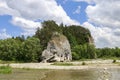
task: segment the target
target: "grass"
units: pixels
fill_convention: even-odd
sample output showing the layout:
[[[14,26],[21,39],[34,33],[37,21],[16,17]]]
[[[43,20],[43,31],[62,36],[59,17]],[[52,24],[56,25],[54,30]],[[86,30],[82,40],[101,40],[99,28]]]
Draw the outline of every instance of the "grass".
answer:
[[[116,60],[120,60],[120,58],[116,57],[102,57],[98,59],[108,60],[109,59]]]
[[[27,62],[21,61],[8,61],[0,60],[0,64],[5,64],[16,63],[25,63]]]
[[[72,63],[62,62],[56,62],[51,65],[63,66],[72,66],[73,64]]]
[[[19,63],[21,62],[13,61],[6,61],[0,60],[0,64],[4,64],[15,63]]]
[[[0,74],[8,74],[12,72],[12,68],[8,65],[6,66],[0,66]]]

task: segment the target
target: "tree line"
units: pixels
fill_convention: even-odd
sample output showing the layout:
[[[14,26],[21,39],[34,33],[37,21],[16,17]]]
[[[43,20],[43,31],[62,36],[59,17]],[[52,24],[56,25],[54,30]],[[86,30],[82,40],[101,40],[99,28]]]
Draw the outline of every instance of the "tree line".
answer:
[[[12,61],[27,62],[35,62],[39,61],[40,54],[39,54],[41,51],[41,47],[38,43],[40,42],[38,38],[32,37],[27,38],[26,40],[21,37],[17,37],[15,38],[11,38],[3,40],[0,40],[0,60],[8,61]]]
[[[70,42],[71,48],[73,59],[73,60],[88,59],[104,58],[117,57],[119,58],[120,56],[120,48],[116,47],[117,48],[95,48],[94,44],[90,44],[90,38],[92,38],[91,34],[89,30],[81,26],[73,25],[69,26],[61,24],[59,25],[57,24],[53,21],[44,21],[42,24],[42,28],[37,28],[37,29],[34,36],[29,37],[25,38],[24,36],[16,37],[15,38],[13,37],[8,39],[2,40],[0,40],[0,60],[11,61],[31,62],[37,62],[41,61],[41,56],[42,52],[47,46],[48,41],[50,40],[53,33],[54,32],[58,32],[64,35],[68,38],[69,42]]]

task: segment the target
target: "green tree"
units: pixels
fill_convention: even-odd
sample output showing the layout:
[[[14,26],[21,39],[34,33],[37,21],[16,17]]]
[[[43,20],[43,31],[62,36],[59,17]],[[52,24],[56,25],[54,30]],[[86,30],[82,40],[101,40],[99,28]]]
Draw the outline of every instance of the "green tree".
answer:
[[[1,49],[0,54],[0,59],[5,60],[16,60],[16,56],[18,52],[19,46],[19,45],[16,40],[11,38],[12,39],[8,39],[0,41],[1,46],[0,44],[0,51]]]
[[[77,42],[77,45],[82,45],[88,43],[89,43],[89,39],[91,36],[90,31],[88,29],[84,28],[81,26],[71,25],[73,26],[66,26],[62,27],[63,33],[69,40],[69,41],[73,43],[70,44],[74,44],[75,43],[76,44]]]
[[[95,46],[91,44],[87,44],[87,58],[89,59],[93,59],[97,58]]]
[[[30,37],[32,38],[29,38],[22,43],[21,47],[22,53],[21,51],[18,57],[19,60],[22,60],[26,62],[37,62],[38,61],[40,57],[41,47],[39,44],[40,42],[38,38]],[[20,56],[22,57],[19,57]]]
[[[40,43],[43,49],[42,50],[46,48],[47,44],[51,37],[53,33],[53,32],[57,32],[62,33],[62,29],[53,21],[44,21],[42,24],[42,28],[40,28],[42,29],[38,28],[35,34],[35,36],[41,40],[41,42]]]
[[[115,51],[115,56],[120,58],[120,48],[116,47],[114,53]]]

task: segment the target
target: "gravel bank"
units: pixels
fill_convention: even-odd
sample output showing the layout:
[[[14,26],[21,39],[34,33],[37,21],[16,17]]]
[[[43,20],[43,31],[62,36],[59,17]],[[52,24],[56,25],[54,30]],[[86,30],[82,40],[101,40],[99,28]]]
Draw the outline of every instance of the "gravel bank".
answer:
[[[62,66],[50,65],[53,63],[12,63],[8,65],[10,66],[13,68],[24,68],[39,69],[83,69],[98,68],[120,68],[120,65],[118,64],[113,64],[112,61],[114,60],[92,60],[90,61],[84,61],[84,62],[88,65],[81,65],[81,64],[83,61],[80,62],[68,62],[74,64],[71,66]],[[6,65],[8,64],[0,64],[0,66],[5,65]],[[120,60],[117,60],[117,62],[120,62]]]

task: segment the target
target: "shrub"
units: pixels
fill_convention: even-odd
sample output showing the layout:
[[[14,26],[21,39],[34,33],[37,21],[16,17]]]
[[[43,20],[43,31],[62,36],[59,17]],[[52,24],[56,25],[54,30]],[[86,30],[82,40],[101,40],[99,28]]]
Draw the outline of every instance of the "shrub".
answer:
[[[84,62],[82,62],[82,65],[86,65],[86,63]]]
[[[75,60],[79,60],[79,56],[76,52],[72,52],[72,59]]]
[[[116,63],[116,60],[114,58],[113,63]]]

